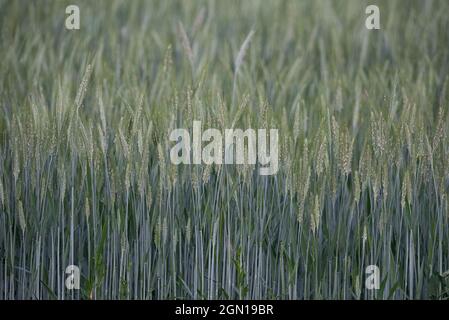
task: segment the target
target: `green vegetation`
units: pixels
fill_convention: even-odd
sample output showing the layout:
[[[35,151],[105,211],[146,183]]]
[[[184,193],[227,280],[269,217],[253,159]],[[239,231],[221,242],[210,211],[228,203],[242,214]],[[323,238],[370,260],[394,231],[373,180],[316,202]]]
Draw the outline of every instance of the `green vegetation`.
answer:
[[[449,1],[376,1],[381,13],[381,31],[365,29],[365,7],[373,1],[145,1],[0,1],[0,11],[0,299],[144,299],[203,298],[342,299],[446,299],[449,295],[449,225],[448,198],[449,188],[448,91],[449,54]],[[200,120],[208,128],[278,128],[280,143],[279,173],[272,176],[260,176],[256,167],[248,165],[171,165],[169,133],[173,128],[191,128],[193,120]],[[81,9],[81,30],[67,30],[64,26],[66,5],[76,3]],[[75,264],[81,269],[81,291],[68,291],[64,286],[66,266]],[[379,291],[365,289],[366,266],[378,265],[381,278]]]

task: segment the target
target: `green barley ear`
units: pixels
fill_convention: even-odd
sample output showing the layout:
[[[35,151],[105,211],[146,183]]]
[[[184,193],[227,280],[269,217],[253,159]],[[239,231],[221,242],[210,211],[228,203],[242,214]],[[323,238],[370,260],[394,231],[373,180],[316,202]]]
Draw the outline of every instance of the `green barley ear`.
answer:
[[[327,139],[325,135],[322,136],[321,142],[319,146],[317,157],[316,173],[317,173],[318,177],[320,177],[323,172],[325,167],[326,167],[326,158],[328,158],[327,151]]]
[[[149,153],[148,147],[144,147],[142,151],[143,152],[142,157],[139,173],[138,185],[139,187],[140,195],[143,197],[144,192],[148,175],[148,171]]]
[[[364,245],[368,238],[367,231],[367,226],[365,225],[363,226],[362,241],[363,245]]]
[[[122,131],[121,125],[120,124],[119,131],[119,136],[120,140],[124,155],[126,159],[129,159],[130,155],[129,144],[128,146],[127,140]],[[122,123],[122,120],[119,122]]]
[[[319,227],[321,215],[320,203],[319,202],[318,195],[316,195],[315,198],[313,211],[311,219],[311,230],[315,235]]]
[[[127,241],[127,237],[126,239],[125,233],[122,233],[120,244],[121,248],[121,254],[123,257],[126,252],[128,246]]]
[[[226,125],[226,106],[224,100],[218,92],[217,95],[217,103],[218,107],[217,120],[219,123],[220,129],[223,131]]]
[[[152,190],[150,185],[148,185],[146,193],[146,199],[148,211],[151,207],[152,203]]]
[[[17,183],[18,177],[20,173],[20,169],[19,158],[18,150],[16,149],[14,153],[13,171],[14,183],[15,184]]]
[[[375,202],[377,201],[377,196],[378,198],[380,188],[379,183],[379,179],[378,175],[375,175],[371,178],[373,178],[372,188],[373,190],[373,194]]]
[[[365,146],[363,149],[363,151],[359,161],[359,170],[361,185],[361,189],[363,189],[364,190],[368,183],[368,181],[370,177],[370,169],[372,166],[371,152],[370,149]]]
[[[169,181],[170,179],[169,185],[170,189],[176,188],[175,187],[175,186],[178,180],[178,167],[175,165],[170,163],[168,171],[169,177]]]
[[[412,193],[411,189],[411,185],[409,171],[407,171],[404,176],[402,184],[401,193],[401,206],[403,210],[407,201],[410,205],[411,203],[412,197],[411,193]]]
[[[354,176],[354,200],[356,204],[357,205],[358,205],[360,198],[361,188],[360,183],[360,179],[358,171],[355,171]]]
[[[401,193],[401,207],[403,211],[406,203],[406,184],[407,174],[402,181]]]
[[[161,231],[162,233],[162,243],[164,246],[167,240],[168,234],[168,228],[167,219],[165,216],[162,223]]]
[[[85,213],[86,221],[90,220],[89,219],[90,213],[90,207],[88,198],[86,196],[85,201]]]
[[[110,185],[110,191],[113,204],[115,200],[115,195],[117,191],[116,174],[114,169],[112,168],[109,169]]]
[[[161,239],[162,231],[161,218],[162,217],[158,216],[157,222],[155,226],[154,235],[154,240],[156,248],[160,249]]]
[[[301,128],[300,115],[300,106],[299,101],[296,105],[295,109],[293,125],[293,137],[295,141],[298,139],[300,132]]]
[[[132,163],[128,162],[126,167],[125,176],[125,189],[127,194],[129,193],[131,181],[131,164]]]
[[[360,299],[362,289],[360,283],[360,276],[358,275],[356,275],[355,282],[355,292],[357,299]]]
[[[433,161],[433,150],[428,137],[429,136],[425,135],[425,145],[426,151],[425,155],[428,161],[429,165],[433,165],[431,164],[435,161]]]
[[[261,104],[259,128],[263,129],[261,128],[267,129],[268,127],[268,102],[264,101]]]
[[[167,47],[164,58],[163,69],[163,74],[166,75],[167,75],[170,68],[173,63],[172,58],[172,47],[170,43]]]
[[[233,81],[232,98],[232,105],[230,106],[234,107],[235,98],[236,94],[237,78],[240,68],[243,63],[244,58],[254,32],[255,31],[251,30],[247,36],[241,46],[234,62],[234,77]]]
[[[209,182],[211,171],[211,167],[213,166],[209,165],[206,165],[206,166],[203,171],[203,175],[202,178],[203,184],[207,184]]]
[[[299,187],[298,192],[298,197],[300,202],[299,209],[297,215],[297,221],[301,224],[303,221],[305,203],[307,196],[310,183],[310,181],[311,171],[309,166],[307,166],[306,170],[305,168],[304,179],[299,183],[298,184]],[[304,180],[304,184],[302,183]]]
[[[409,205],[411,205],[413,200],[412,193],[413,192],[412,188],[410,175],[407,173],[408,178],[406,182],[407,198],[407,202],[408,200]]]
[[[373,148],[376,158],[379,158],[383,156],[385,152],[387,142],[386,133],[386,129],[383,118],[382,111],[379,115],[375,115],[372,111],[371,114],[371,132]]]
[[[144,146],[142,130],[140,127],[137,133],[137,139],[138,151],[140,155],[142,155],[144,151]]]
[[[66,172],[63,164],[61,163],[60,163],[57,168],[58,178],[60,182],[60,196],[61,202],[63,202],[65,197],[66,185]]]
[[[189,217],[187,222],[185,234],[188,246],[190,244],[192,232],[191,227],[191,221],[190,217]]]
[[[231,129],[234,129],[237,122],[240,118],[243,112],[248,104],[249,100],[249,95],[247,94],[245,94],[241,103],[238,107],[238,109],[233,120],[231,125]]]
[[[117,222],[118,230],[121,230],[122,224],[121,213],[119,208],[117,208],[116,213]]]
[[[158,142],[157,149],[157,153],[160,170],[159,179],[160,186],[160,190],[162,190],[162,188],[166,187],[165,184],[166,165],[165,160],[164,151],[161,144],[159,143]]]
[[[173,232],[172,239],[172,247],[173,249],[171,250],[176,251],[176,246],[178,242],[178,230],[177,230]]]
[[[98,123],[97,128],[99,135],[100,142],[102,153],[103,151],[104,156],[107,156],[107,150],[108,146],[107,139],[105,133],[103,133],[103,130],[99,124]]]
[[[98,89],[99,103],[100,119],[102,128],[105,132],[107,128],[106,116],[105,113],[104,104],[102,98],[101,91],[99,90]]]
[[[387,215],[386,211],[381,210],[380,215],[378,223],[378,228],[381,236],[382,235],[384,234],[385,228],[387,224]]]
[[[382,183],[383,195],[383,199],[386,200],[388,195],[388,183],[389,185],[388,177],[389,179],[388,172],[388,166],[386,162],[385,162],[383,166],[382,175]]]
[[[25,234],[26,226],[26,222],[23,207],[22,203],[19,199],[18,206],[18,211],[19,223],[23,234],[24,232]]]
[[[410,155],[412,155],[412,138],[410,129],[408,125],[409,124],[405,124],[405,133],[407,148]]]
[[[190,87],[189,86],[186,90],[186,101],[185,112],[187,113],[186,118],[188,123],[190,124],[193,122],[194,116],[194,112],[192,104],[192,97],[193,93]]]
[[[81,106],[82,103],[87,89],[88,84],[92,70],[92,68],[91,64],[88,64],[81,83],[75,99],[75,104],[77,112]]]
[[[193,167],[195,168],[192,168],[191,180],[193,189],[196,190],[199,188],[199,181],[200,177],[199,177],[197,168]]]
[[[306,137],[304,140],[303,157],[303,165],[302,163],[303,169],[303,173],[305,168],[306,169],[308,169],[309,165],[309,147],[308,140]]]
[[[299,224],[302,224],[303,223],[304,211],[304,204],[302,200],[299,205],[299,206],[297,214],[297,220]]]
[[[0,177],[0,203],[3,207],[5,205],[4,200],[5,202],[4,189],[2,180]]]
[[[142,167],[139,172],[138,183],[138,184],[139,195],[142,197],[144,196],[145,188],[146,173],[147,171]]]
[[[89,129],[86,131],[85,142],[86,149],[90,163],[94,163],[94,142],[92,133],[92,129],[90,125],[89,124]]]
[[[138,98],[137,107],[135,111],[133,120],[132,125],[132,132],[131,136],[134,137],[137,133],[138,129],[142,127],[139,126],[140,123],[143,105],[144,99],[144,95],[145,94],[141,93]]]
[[[339,139],[339,125],[334,116],[332,116],[331,121],[331,128],[332,140],[338,143]]]
[[[433,138],[432,146],[432,150],[435,150],[438,146],[440,142],[444,136],[444,111],[442,107],[440,106],[437,119],[437,125],[434,137]]]
[[[339,169],[346,175],[348,175],[351,171],[352,153],[354,140],[350,138],[349,134],[347,130],[344,130],[340,135],[340,139],[338,152],[339,158],[338,156],[339,163],[338,161]]]

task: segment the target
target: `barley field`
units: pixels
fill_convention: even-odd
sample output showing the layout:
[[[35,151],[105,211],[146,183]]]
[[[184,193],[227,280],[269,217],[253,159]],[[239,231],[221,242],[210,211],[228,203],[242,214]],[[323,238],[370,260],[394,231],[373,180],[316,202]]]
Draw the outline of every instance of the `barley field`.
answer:
[[[24,1],[0,0],[0,299],[445,299],[449,298],[449,142],[448,138],[449,66],[449,1],[328,1],[324,0],[246,1]],[[174,165],[170,160],[170,130],[191,127],[196,119],[206,128],[275,128],[279,130],[279,170],[275,175],[260,176],[257,164]],[[65,29],[65,8],[72,3],[80,7],[80,30]],[[371,3],[380,6],[380,30],[367,30],[365,7]],[[72,264],[80,269],[80,290],[66,288],[66,268]],[[366,268],[377,265],[380,278],[377,290],[366,287]]]

